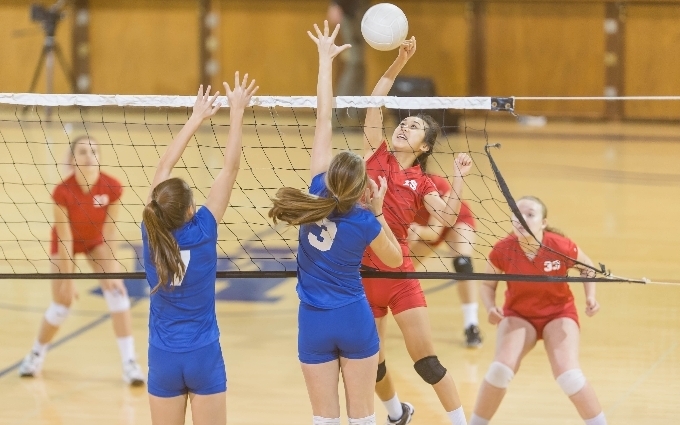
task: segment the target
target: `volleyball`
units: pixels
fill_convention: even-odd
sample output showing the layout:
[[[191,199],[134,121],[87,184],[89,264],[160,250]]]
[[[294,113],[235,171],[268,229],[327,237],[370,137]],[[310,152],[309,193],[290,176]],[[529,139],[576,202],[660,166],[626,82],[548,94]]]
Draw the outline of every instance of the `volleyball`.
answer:
[[[386,3],[380,3],[369,8],[364,15],[361,22],[361,31],[364,38],[369,45],[375,49],[382,51],[388,51],[398,48],[406,38],[408,33],[408,22],[406,16],[400,8],[392,4]]]

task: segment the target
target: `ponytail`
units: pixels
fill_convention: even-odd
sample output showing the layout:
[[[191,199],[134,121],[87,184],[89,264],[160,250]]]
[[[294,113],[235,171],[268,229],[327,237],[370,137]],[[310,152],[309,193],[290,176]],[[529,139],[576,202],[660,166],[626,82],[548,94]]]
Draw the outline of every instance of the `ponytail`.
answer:
[[[292,225],[297,225],[316,222],[329,216],[333,211],[337,209],[339,213],[347,212],[354,205],[355,201],[348,205],[348,202],[341,202],[334,197],[325,198],[316,196],[291,187],[283,187],[277,191],[275,198],[272,198],[273,205],[268,214],[275,224],[279,221],[284,221]]]
[[[167,287],[171,280],[178,280],[183,278],[186,271],[186,267],[182,260],[178,243],[170,231],[180,228],[185,223],[188,209],[193,205],[193,196],[190,188],[181,178],[172,178],[162,182],[153,189],[151,201],[145,207],[143,213],[143,221],[147,231],[149,246],[149,251],[156,269],[158,281],[151,291],[152,295],[160,289]]]

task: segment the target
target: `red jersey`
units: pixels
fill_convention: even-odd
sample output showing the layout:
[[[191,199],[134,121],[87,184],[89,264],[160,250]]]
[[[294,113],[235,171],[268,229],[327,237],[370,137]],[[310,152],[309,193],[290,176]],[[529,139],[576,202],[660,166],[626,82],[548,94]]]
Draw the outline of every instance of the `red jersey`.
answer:
[[[578,249],[575,243],[567,238],[551,232],[544,232],[542,244],[563,255],[557,254],[541,247],[532,261],[529,259],[521,248],[517,236],[513,234],[496,243],[489,255],[489,259],[494,266],[507,274],[543,275],[548,276],[566,276],[568,269],[574,266],[574,259],[578,254]],[[565,306],[574,303],[574,297],[567,283],[557,283],[523,282],[508,282],[505,297],[504,310],[514,312],[524,317],[533,318],[548,316],[558,311],[563,311]]]
[[[52,196],[55,202],[66,209],[73,238],[73,245],[74,253],[83,253],[104,242],[102,231],[104,223],[107,217],[108,206],[120,199],[122,192],[122,186],[116,179],[104,173],[100,173],[98,181],[91,188],[89,192],[83,192],[73,175],[58,185],[55,189]],[[54,255],[57,251],[57,239],[56,230],[53,226],[51,251]]]
[[[461,206],[455,224],[465,223],[471,226],[469,227],[475,228],[475,221],[471,210],[467,202],[461,200]],[[442,197],[451,192],[451,186],[447,178],[428,173],[427,175],[434,184],[440,196]],[[426,207],[423,205],[417,212],[414,221],[416,223],[423,226],[429,224],[430,214]]]
[[[401,168],[396,158],[387,149],[387,144],[385,140],[366,162],[368,176],[377,183],[379,183],[378,176],[386,177],[388,187],[383,206],[383,213],[387,222],[401,246],[404,258],[404,262],[401,267],[394,269],[387,266],[379,260],[369,247],[363,257],[362,264],[374,268],[391,271],[415,271],[409,255],[407,236],[409,226],[413,221],[416,213],[423,205],[423,199],[426,194],[437,191],[436,187],[418,165],[405,169]]]

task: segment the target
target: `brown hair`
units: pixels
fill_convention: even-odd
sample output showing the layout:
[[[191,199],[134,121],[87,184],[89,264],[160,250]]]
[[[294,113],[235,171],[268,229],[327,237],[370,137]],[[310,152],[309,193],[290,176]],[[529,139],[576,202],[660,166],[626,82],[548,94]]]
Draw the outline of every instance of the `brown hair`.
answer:
[[[534,202],[540,205],[542,209],[542,218],[547,220],[548,211],[546,206],[542,200],[537,197],[533,196],[524,196],[520,198],[519,197],[518,201],[525,200],[529,200]],[[558,229],[548,225],[543,231],[545,232],[549,232],[557,234],[561,236],[565,236],[563,232]]]
[[[417,156],[412,166],[419,165],[423,173],[427,172],[426,167],[428,158],[432,155],[436,142],[441,130],[439,125],[433,117],[429,115],[420,113],[416,117],[424,121],[425,125],[424,142],[429,146],[429,150],[421,153]]]
[[[287,187],[280,188],[273,199],[273,206],[267,214],[276,224],[278,220],[284,221],[292,225],[296,225],[315,222],[327,217],[334,211],[344,214],[350,211],[363,195],[368,181],[365,162],[361,156],[351,152],[341,152],[333,158],[326,174],[326,184],[328,191],[328,197],[319,197],[298,189]]]
[[[178,229],[186,222],[187,211],[193,204],[193,194],[191,189],[185,181],[179,178],[170,178],[157,185],[152,192],[152,200],[146,206],[143,212],[143,221],[147,231],[149,243],[149,250],[156,268],[158,279],[156,286],[152,289],[151,294],[156,293],[162,286],[167,286],[170,280],[176,278],[181,280],[186,270],[180,254],[179,246],[171,231]]]

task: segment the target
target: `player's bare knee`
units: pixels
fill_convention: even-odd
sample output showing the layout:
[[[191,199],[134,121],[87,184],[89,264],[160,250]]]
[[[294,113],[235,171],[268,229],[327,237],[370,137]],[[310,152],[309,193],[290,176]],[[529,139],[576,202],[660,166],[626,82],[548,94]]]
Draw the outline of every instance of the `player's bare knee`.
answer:
[[[434,355],[425,357],[415,362],[414,367],[416,371],[424,381],[431,385],[438,383],[447,374],[447,370],[438,360],[437,356]]]
[[[46,311],[44,317],[47,322],[51,325],[55,327],[59,327],[65,321],[69,314],[70,310],[68,305],[61,304],[57,302],[52,302]]]
[[[127,294],[116,290],[111,291],[105,290],[102,292],[110,312],[114,313],[123,312],[129,310],[131,305],[130,300]]]
[[[565,394],[570,397],[576,394],[584,388],[586,384],[586,379],[583,374],[581,369],[572,369],[566,371],[557,377],[556,381]]]
[[[491,364],[485,376],[486,382],[493,386],[497,388],[503,389],[507,388],[509,384],[514,377],[514,373],[513,369],[506,365],[497,361],[491,362]]]
[[[471,257],[467,256],[458,256],[453,259],[453,264],[454,268],[457,273],[473,273],[473,266]]]
[[[378,366],[377,371],[376,382],[380,382],[385,377],[386,373],[386,365],[384,360],[383,362],[379,363]]]

